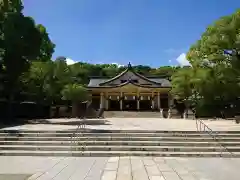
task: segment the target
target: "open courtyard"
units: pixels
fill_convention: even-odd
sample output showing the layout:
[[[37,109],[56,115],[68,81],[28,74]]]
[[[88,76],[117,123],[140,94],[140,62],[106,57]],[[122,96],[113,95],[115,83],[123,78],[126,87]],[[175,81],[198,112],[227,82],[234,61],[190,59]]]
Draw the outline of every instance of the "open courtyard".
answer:
[[[22,156],[0,156],[1,163],[0,172],[0,180],[85,180],[225,180],[229,179],[234,180],[238,180],[240,175],[238,168],[240,164],[240,158],[203,157],[202,158],[188,157],[163,157],[143,156],[97,157],[58,157],[50,156],[44,157]],[[173,131],[196,131],[196,120],[171,119],[151,118],[107,118],[109,119],[85,120],[86,124],[85,129],[106,130],[120,130]],[[75,130],[83,120],[75,119],[47,119],[45,120],[37,120],[38,124],[28,124],[4,128],[5,130],[28,131],[61,131]],[[209,127],[215,131],[240,131],[240,127],[231,120],[203,120]]]

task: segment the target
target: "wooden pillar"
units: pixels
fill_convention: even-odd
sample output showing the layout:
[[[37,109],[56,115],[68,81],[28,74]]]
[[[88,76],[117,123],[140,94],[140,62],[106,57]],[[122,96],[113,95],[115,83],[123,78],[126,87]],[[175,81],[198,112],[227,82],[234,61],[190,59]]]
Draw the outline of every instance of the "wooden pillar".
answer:
[[[154,93],[153,91],[151,97],[152,101],[151,103],[152,105],[152,111],[155,107],[154,97]]]
[[[101,93],[100,100],[100,109],[103,109],[104,107],[104,93]]]
[[[122,100],[123,102],[122,97],[122,92],[120,92],[120,109],[121,111],[123,107],[123,103]]]
[[[161,105],[160,96],[160,92],[158,92],[158,97],[157,95],[158,99],[158,109],[161,109]]]
[[[137,110],[141,109],[140,108],[140,103],[139,100],[140,102],[139,96],[139,92],[137,92]]]
[[[106,93],[106,97],[108,98],[105,99],[106,105],[106,107],[105,107],[107,111],[109,108],[109,97],[108,93]]]
[[[173,99],[170,94],[169,92],[168,95],[168,107],[170,108],[173,104]]]

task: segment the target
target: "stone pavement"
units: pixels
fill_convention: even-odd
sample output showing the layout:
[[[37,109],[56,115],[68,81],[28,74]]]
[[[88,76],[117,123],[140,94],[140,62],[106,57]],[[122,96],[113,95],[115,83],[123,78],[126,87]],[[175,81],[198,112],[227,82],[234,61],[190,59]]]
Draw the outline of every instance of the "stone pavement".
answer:
[[[106,119],[95,119],[87,120],[86,123],[87,123],[86,128],[91,129],[104,129],[111,130],[115,129],[132,130],[160,130],[169,131],[173,130],[178,131],[176,130],[183,131],[196,131],[196,121],[188,119],[187,120],[181,119],[172,119],[150,118],[108,118]],[[48,119],[44,120],[46,124],[26,124],[24,125],[5,128],[3,129],[26,130],[71,130],[76,129],[79,121],[82,120],[71,118],[73,119],[63,118],[58,119]],[[233,120],[203,120],[212,130],[219,131],[240,131],[240,125],[235,123]]]
[[[240,159],[202,158],[179,158],[147,157],[72,157],[16,157],[18,156],[12,157],[2,156],[0,159],[1,164],[0,171],[0,180],[239,180],[240,174],[239,169]]]

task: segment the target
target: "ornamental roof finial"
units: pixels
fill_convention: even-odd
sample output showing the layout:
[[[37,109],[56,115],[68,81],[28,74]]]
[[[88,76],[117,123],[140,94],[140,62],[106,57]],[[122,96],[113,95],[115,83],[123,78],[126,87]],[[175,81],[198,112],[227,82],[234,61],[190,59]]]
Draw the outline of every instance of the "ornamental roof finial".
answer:
[[[132,68],[130,61],[128,64],[128,68]]]

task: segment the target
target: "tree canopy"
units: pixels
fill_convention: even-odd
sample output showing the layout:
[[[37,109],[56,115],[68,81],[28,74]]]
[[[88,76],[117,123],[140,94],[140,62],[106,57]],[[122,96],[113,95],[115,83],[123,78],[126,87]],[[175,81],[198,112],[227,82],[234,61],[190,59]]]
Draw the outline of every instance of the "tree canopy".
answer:
[[[187,58],[193,67],[186,69],[180,69],[172,78],[172,84],[173,88],[172,91],[175,96],[180,97],[184,101],[190,98],[193,101],[199,105],[206,104],[211,105],[211,108],[217,107],[220,111],[230,105],[235,105],[240,95],[239,87],[240,67],[240,10],[238,10],[231,15],[223,17],[218,20],[208,27],[199,40],[194,44],[192,46],[187,54]]]
[[[50,38],[46,27],[41,24],[37,24],[32,17],[28,17],[23,14],[23,5],[21,0],[4,0],[0,2],[0,96],[4,97],[11,102],[17,96],[41,103],[46,103],[50,105],[55,105],[61,103],[63,99],[83,101],[87,98],[87,93],[85,87],[88,83],[91,76],[98,76],[107,78],[115,76],[124,70],[126,67],[115,64],[93,64],[82,62],[78,62],[71,65],[67,65],[66,58],[61,56],[53,60],[51,55],[54,53],[55,45]],[[187,59],[191,62],[191,67],[179,67],[165,66],[154,68],[147,65],[139,65],[133,66],[135,71],[146,76],[159,76],[167,78],[172,81],[172,88],[171,92],[174,98],[191,106],[209,106],[221,109],[229,105],[236,105],[236,102],[240,96],[240,10],[228,16],[222,17],[209,26],[198,41],[192,45],[187,54]]]

